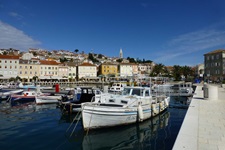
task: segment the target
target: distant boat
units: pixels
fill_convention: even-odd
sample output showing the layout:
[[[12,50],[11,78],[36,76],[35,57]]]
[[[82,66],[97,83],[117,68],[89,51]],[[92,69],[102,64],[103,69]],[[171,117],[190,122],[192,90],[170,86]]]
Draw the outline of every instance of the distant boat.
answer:
[[[8,99],[12,94],[20,94],[24,91],[21,89],[17,90],[19,89],[15,90],[7,91],[1,91],[0,94],[0,100]]]
[[[113,84],[110,88],[109,90],[112,92],[120,92],[124,90],[124,87],[128,86],[124,83],[113,83]]]
[[[48,104],[59,103],[59,100],[63,99],[61,98],[63,97],[59,95],[55,96],[47,95],[42,96],[44,95],[37,95],[35,98],[36,105],[37,104]]]
[[[22,94],[13,94],[11,95],[9,100],[12,106],[15,105],[19,104],[19,103],[34,102],[35,102],[35,99],[37,95],[39,95],[46,96],[51,94],[49,93],[43,93],[39,91],[40,92],[36,91],[23,91]]]
[[[33,84],[29,84],[23,85],[22,81],[21,84],[20,82],[18,86],[19,88],[28,89],[36,89],[37,87],[32,83]]]

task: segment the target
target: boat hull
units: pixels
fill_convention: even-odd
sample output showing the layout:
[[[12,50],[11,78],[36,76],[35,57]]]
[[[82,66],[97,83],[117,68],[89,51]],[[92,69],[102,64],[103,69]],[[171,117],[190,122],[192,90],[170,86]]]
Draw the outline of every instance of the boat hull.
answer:
[[[48,104],[59,103],[59,100],[61,100],[61,96],[37,96],[35,100],[36,102],[36,104]]]
[[[91,129],[101,128],[108,127],[123,125],[131,124],[139,121],[138,109],[134,107],[129,108],[117,107],[108,107],[95,105],[95,106],[82,105],[82,118],[83,126],[84,130]],[[151,117],[151,107],[149,106],[143,108],[143,120],[145,120]]]

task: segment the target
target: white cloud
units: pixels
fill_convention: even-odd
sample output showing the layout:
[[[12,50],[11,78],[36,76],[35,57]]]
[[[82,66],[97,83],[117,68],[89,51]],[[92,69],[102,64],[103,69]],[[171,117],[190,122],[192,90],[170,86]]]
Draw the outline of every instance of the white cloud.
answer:
[[[0,41],[0,48],[13,48],[18,49],[24,51],[24,50],[28,50],[30,48],[37,47],[42,43],[33,39],[27,35],[22,31],[17,29],[14,27],[8,24],[4,23],[1,20],[0,22],[0,34],[1,32]]]
[[[182,57],[187,57],[192,55],[196,52],[202,51],[208,49],[212,49],[213,51],[213,48],[223,46],[225,45],[225,31],[221,29],[217,28],[210,28],[204,29],[197,31],[181,35],[171,40],[167,43],[167,50],[160,54],[159,53],[159,57],[154,61],[159,62],[168,62],[172,60],[184,56]]]
[[[9,15],[16,18],[16,19],[20,20],[24,17],[23,16],[15,12],[10,12]]]

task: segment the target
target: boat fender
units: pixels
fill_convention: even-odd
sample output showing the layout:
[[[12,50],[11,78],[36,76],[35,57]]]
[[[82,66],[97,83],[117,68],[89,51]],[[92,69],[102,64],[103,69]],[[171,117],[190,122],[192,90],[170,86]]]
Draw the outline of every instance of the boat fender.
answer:
[[[160,107],[161,112],[164,108],[163,105],[164,101],[163,101],[159,103]]]
[[[166,107],[168,107],[169,106],[168,99],[167,97],[164,102],[165,102]]]
[[[27,96],[26,92],[25,94],[24,92],[24,96]]]
[[[157,113],[156,104],[152,104],[152,112],[153,114],[151,115],[155,116]]]
[[[139,122],[142,122],[144,118],[143,110],[140,102],[139,101],[138,110],[138,118]]]

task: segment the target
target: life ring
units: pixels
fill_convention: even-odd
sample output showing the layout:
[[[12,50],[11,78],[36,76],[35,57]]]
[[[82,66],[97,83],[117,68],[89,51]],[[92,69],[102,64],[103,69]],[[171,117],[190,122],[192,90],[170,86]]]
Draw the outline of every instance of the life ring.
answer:
[[[24,92],[24,96],[27,96],[26,92],[25,94]]]

